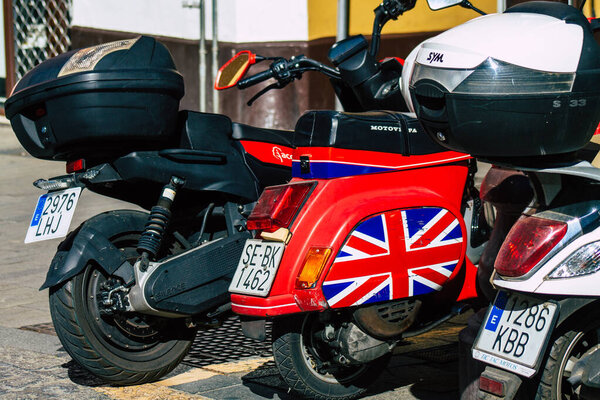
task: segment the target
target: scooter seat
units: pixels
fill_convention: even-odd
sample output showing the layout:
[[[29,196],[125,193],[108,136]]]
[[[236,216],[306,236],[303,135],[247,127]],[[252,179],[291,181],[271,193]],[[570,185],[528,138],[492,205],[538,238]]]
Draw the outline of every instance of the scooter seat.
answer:
[[[263,142],[281,145],[288,147],[293,147],[293,142],[294,132],[292,131],[261,128],[251,126],[239,123],[233,123],[232,128],[233,132],[232,137],[237,140],[243,140]]]
[[[190,111],[182,111],[179,118],[181,126],[181,140],[180,147],[201,150],[213,150],[218,151],[225,150],[229,145],[228,139],[254,141],[276,144],[288,147],[292,147],[294,132],[290,131],[261,128],[251,126],[239,123],[232,122],[229,117],[219,114],[202,113]]]
[[[448,151],[431,139],[413,114],[387,111],[378,111],[359,113],[348,113],[326,110],[328,111],[310,111],[306,113],[298,120],[295,130],[295,147],[332,147],[346,149],[371,151],[401,154],[405,156],[414,155],[423,155]]]

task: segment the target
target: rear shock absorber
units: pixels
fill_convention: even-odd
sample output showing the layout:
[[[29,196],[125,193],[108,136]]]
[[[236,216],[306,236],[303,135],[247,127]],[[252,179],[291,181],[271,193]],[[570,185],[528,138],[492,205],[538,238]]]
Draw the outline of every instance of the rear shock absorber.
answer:
[[[156,257],[161,245],[163,237],[171,217],[171,207],[175,198],[178,189],[184,184],[184,180],[172,175],[170,182],[164,186],[156,206],[153,207],[147,222],[138,242],[137,250],[141,255],[141,261],[140,268],[143,272],[147,269],[150,258]]]

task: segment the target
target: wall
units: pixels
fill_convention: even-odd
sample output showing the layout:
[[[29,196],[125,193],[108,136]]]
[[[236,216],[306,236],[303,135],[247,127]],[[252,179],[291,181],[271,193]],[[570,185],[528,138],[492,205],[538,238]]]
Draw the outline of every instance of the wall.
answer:
[[[104,30],[132,32],[191,40],[199,40],[199,9],[184,7],[181,0],[73,0],[73,25]],[[237,43],[248,42],[281,41],[302,41],[308,39],[308,10],[305,0],[218,0],[218,41]],[[207,39],[212,39],[212,0],[206,0],[205,30]]]
[[[426,1],[418,0],[414,9],[408,11],[396,21],[391,21],[383,28],[383,34],[399,34],[438,31],[443,31],[478,16],[474,11],[458,7],[451,7],[444,10],[434,11],[429,9]],[[309,40],[325,37],[334,37],[336,33],[337,0],[308,0],[309,18]],[[382,0],[350,0],[349,30],[351,35],[362,34],[367,35],[371,33],[373,24],[373,10],[380,4]],[[492,13],[496,12],[496,0],[473,0],[474,5],[480,8],[485,12]]]

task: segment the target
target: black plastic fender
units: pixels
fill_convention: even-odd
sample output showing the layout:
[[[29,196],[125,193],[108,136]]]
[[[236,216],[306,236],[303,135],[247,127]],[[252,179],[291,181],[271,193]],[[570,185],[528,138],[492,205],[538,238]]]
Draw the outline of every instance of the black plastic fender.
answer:
[[[595,302],[599,302],[600,300],[594,297],[569,297],[558,300],[560,307],[560,312],[555,328],[556,329],[566,322],[569,318],[577,313],[585,307]]]
[[[116,235],[131,232],[142,232],[149,215],[141,211],[129,210],[118,210],[116,211],[109,211],[95,216],[89,219],[68,235],[66,239],[60,244],[52,261],[44,283],[39,290],[57,286],[81,272],[90,261],[97,263],[108,275],[112,274],[128,260],[109,240]]]

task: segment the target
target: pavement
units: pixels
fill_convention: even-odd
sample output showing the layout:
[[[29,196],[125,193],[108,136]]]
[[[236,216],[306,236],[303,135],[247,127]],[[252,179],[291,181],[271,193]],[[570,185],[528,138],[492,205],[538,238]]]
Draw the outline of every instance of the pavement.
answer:
[[[252,342],[242,336],[236,317],[232,317],[219,329],[200,332],[189,355],[172,373],[155,383],[129,387],[112,387],[99,380],[71,360],[62,347],[52,328],[48,305],[48,292],[38,290],[45,278],[46,272],[60,239],[24,245],[23,241],[37,198],[43,193],[31,185],[34,180],[64,174],[64,163],[34,159],[21,148],[6,120],[0,119],[0,257],[0,399],[203,399],[293,399],[278,373],[271,355],[269,343]],[[465,326],[466,320],[464,316],[450,321],[434,331],[410,340],[399,347],[391,361],[365,399],[399,399],[446,400],[458,398],[458,332]],[[106,210],[136,207],[129,204],[84,191],[79,201],[71,227],[75,227],[88,218]]]

